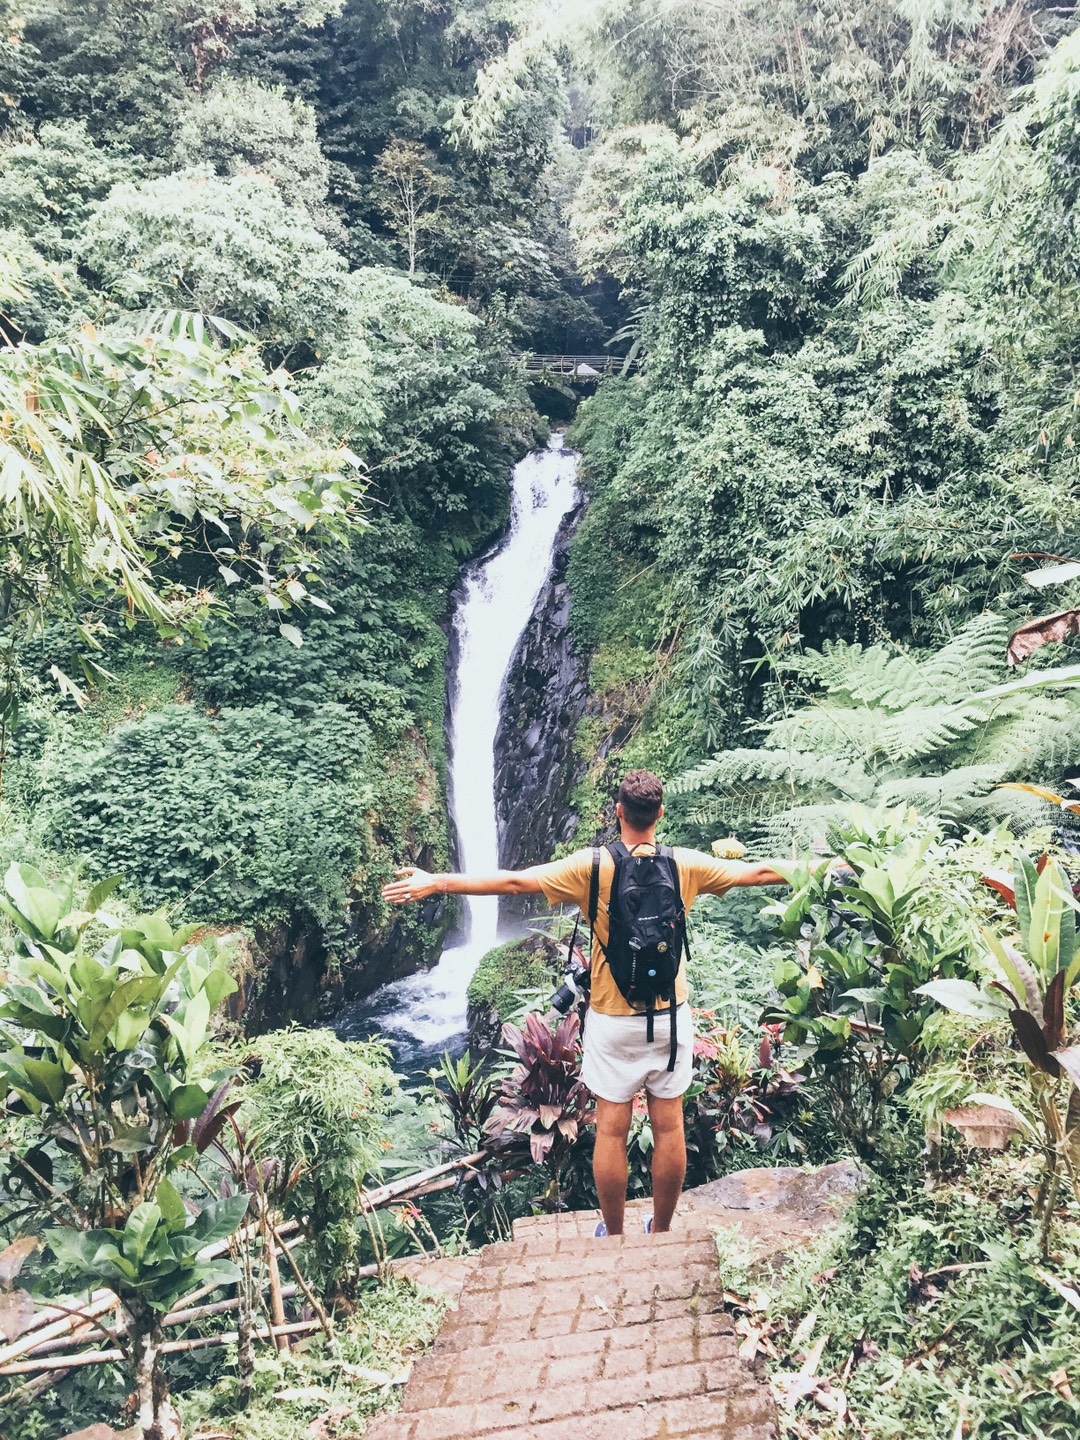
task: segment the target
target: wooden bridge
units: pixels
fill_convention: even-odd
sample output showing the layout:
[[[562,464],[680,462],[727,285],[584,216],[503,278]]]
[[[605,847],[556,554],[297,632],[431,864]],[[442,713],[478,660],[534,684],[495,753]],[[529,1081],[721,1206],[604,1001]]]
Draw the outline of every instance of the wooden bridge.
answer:
[[[572,381],[590,383],[606,376],[629,374],[639,366],[636,358],[606,354],[598,355],[558,355],[526,354],[525,358],[525,368],[528,373],[556,375]]]

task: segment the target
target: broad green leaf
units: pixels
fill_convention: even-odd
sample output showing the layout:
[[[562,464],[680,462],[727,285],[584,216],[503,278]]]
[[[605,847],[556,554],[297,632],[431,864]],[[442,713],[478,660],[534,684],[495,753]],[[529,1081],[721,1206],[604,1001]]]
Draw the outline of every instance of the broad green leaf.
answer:
[[[66,977],[58,967],[40,955],[24,956],[23,963],[24,971],[35,975],[44,981],[58,997],[66,992]]]
[[[1027,937],[1028,954],[1046,983],[1061,969],[1061,944],[1063,921],[1072,929],[1072,917],[1065,904],[1062,893],[1064,881],[1056,862],[1049,861],[1038,878]]]
[[[210,1013],[210,1001],[204,988],[191,998],[184,1009],[183,1024],[188,1043],[187,1058],[192,1061],[204,1042],[206,1037]]]
[[[151,1013],[147,1008],[130,1006],[118,1017],[112,1031],[113,1042],[118,1052],[132,1049],[143,1035],[151,1021]]]
[[[244,1193],[209,1202],[202,1210],[196,1221],[192,1231],[193,1237],[198,1240],[200,1248],[232,1235],[243,1220],[249,1207],[249,1197]]]
[[[1039,876],[1034,863],[1024,852],[1017,852],[1014,856],[1014,890],[1019,930],[1022,935],[1026,936],[1030,930],[1032,909],[1034,905]]]
[[[161,1210],[165,1225],[171,1231],[184,1229],[187,1223],[188,1212],[178,1191],[171,1181],[166,1178],[159,1182],[155,1197],[157,1203]]]
[[[118,983],[107,1001],[94,1016],[88,1039],[92,1050],[100,1051],[104,1048],[108,1035],[122,1014],[131,1007],[144,1007],[157,998],[160,982],[157,976],[128,976]]]
[[[202,1085],[195,1083],[180,1084],[171,1092],[168,1102],[169,1117],[175,1121],[192,1120],[202,1114],[208,1102],[210,1093]]]
[[[969,981],[957,978],[932,980],[912,992],[917,995],[924,995],[951,1011],[978,1018],[1001,1018],[1007,1015],[1011,1007],[1003,996],[1000,1001],[993,998],[992,992],[983,991]]]
[[[85,909],[92,914],[96,912],[104,901],[116,890],[123,880],[123,875],[116,874],[99,881],[90,891],[85,902]]]
[[[279,625],[279,634],[294,646],[299,647],[303,646],[304,642],[304,638],[302,632],[296,627],[287,623],[283,623]]]
[[[52,1060],[27,1058],[23,1062],[23,1068],[35,1094],[42,1100],[48,1099],[55,1105],[60,1104],[70,1079],[62,1066]]]
[[[1000,979],[1012,990],[1020,1003],[1041,1017],[1041,1006],[1038,996],[1033,995],[1022,972],[1018,967],[1021,958],[1007,946],[995,932],[987,927],[980,927],[980,933],[990,953],[990,957],[997,965]]]
[[[35,929],[45,940],[51,940],[56,932],[61,914],[60,902],[50,889],[26,888],[23,892],[19,902],[19,908]]]
[[[162,1220],[162,1212],[158,1204],[151,1202],[143,1202],[132,1210],[124,1226],[124,1251],[141,1262],[153,1234]]]
[[[15,904],[25,912],[24,901],[27,892],[35,889],[49,891],[48,882],[44,875],[33,866],[13,861],[5,873],[4,881],[5,889]]]
[[[886,1002],[888,998],[888,991],[883,987],[856,987],[842,993],[841,999],[854,1001],[861,1005],[880,1005]]]
[[[226,971],[220,967],[216,967],[209,972],[204,983],[203,989],[207,996],[211,1009],[215,1009],[222,999],[236,991],[238,987],[234,978]]]
[[[201,1286],[213,1282],[220,1286],[235,1284],[240,1278],[241,1272],[235,1263],[225,1260],[216,1259],[211,1261],[199,1261],[193,1272],[193,1277]]]
[[[895,896],[888,873],[868,866],[860,877],[860,885],[876,904],[883,917],[891,920],[895,906]]]

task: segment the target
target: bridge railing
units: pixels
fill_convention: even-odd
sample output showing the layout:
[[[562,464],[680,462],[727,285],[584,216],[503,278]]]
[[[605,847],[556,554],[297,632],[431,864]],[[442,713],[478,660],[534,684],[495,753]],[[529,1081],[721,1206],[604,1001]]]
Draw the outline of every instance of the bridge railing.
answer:
[[[525,358],[525,368],[528,373],[546,373],[559,375],[574,379],[587,380],[608,376],[629,373],[639,365],[635,357],[628,362],[626,357],[607,354],[597,355],[567,355],[527,354]]]

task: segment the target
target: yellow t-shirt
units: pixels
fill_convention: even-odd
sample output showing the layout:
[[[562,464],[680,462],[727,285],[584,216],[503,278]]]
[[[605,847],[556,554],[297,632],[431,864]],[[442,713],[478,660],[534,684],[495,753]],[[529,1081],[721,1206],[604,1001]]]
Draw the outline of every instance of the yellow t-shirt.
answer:
[[[591,966],[591,1009],[607,1015],[630,1015],[638,1013],[623,997],[611,974],[602,947],[606,947],[609,933],[608,902],[614,870],[614,859],[604,846],[600,852],[599,894]],[[749,867],[743,862],[717,858],[692,849],[675,847],[673,852],[678,872],[683,904],[688,912],[698,894],[724,895]],[[561,860],[530,868],[530,872],[538,881],[549,905],[572,904],[577,905],[587,920],[592,864],[592,849],[581,849]],[[681,1005],[688,997],[684,954],[676,980],[676,1001]],[[656,846],[638,846],[634,853],[655,853]],[[656,1008],[664,1009],[667,1002],[658,1002]]]

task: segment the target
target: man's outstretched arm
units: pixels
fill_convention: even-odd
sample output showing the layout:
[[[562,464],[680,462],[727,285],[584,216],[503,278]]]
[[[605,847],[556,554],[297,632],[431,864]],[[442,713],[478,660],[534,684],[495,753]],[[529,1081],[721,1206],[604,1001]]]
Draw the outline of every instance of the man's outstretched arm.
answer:
[[[426,899],[436,894],[497,895],[515,895],[540,893],[541,885],[533,870],[512,871],[502,870],[486,876],[474,876],[450,873],[430,873],[416,867],[407,866],[397,871],[395,880],[383,887],[382,898],[392,904],[403,904]]]
[[[738,876],[730,884],[731,888],[740,887],[780,885],[787,885],[792,882],[775,867],[789,862],[766,859],[754,862],[741,862]],[[840,857],[828,857],[821,859],[816,868],[851,874],[850,868]]]

